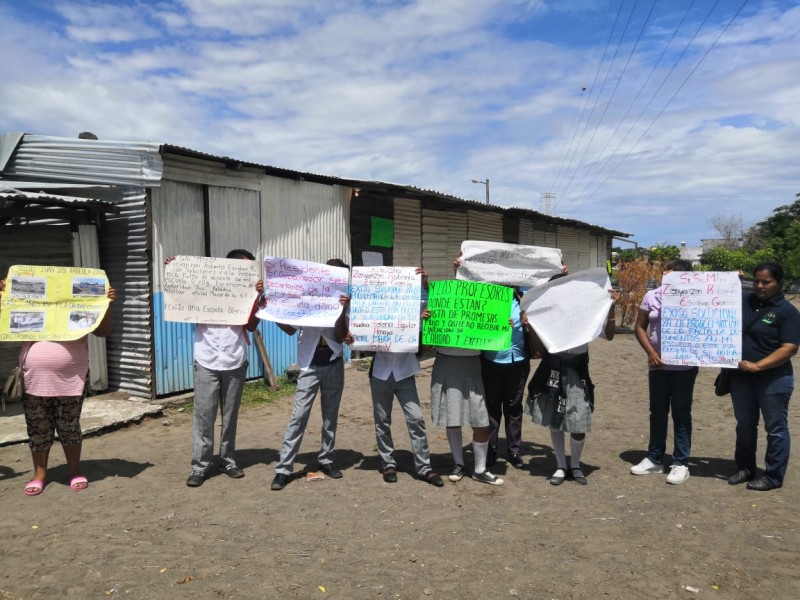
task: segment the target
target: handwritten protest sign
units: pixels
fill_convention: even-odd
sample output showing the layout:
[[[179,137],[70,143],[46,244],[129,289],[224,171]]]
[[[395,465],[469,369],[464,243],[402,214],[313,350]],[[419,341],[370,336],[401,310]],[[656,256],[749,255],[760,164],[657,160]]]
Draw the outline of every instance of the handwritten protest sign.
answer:
[[[350,313],[350,331],[354,339],[351,349],[359,350],[398,352],[416,352],[419,344],[419,325],[421,290],[421,275],[415,273],[415,268],[397,267],[354,267],[352,273]]]
[[[661,345],[661,358],[666,364],[711,367],[735,367],[741,359],[742,311],[741,300],[741,284],[737,272],[675,272],[664,275],[662,282]]]
[[[257,262],[248,260],[187,256],[177,256],[165,267],[164,280],[164,320],[172,322],[200,323],[228,325],[243,325],[247,322],[255,300],[258,294],[255,287],[259,277]]]
[[[609,291],[611,287],[605,268],[593,268],[565,276],[528,291],[524,294],[520,303],[522,310],[526,312],[530,323],[537,335],[549,352],[554,353],[565,351],[586,344],[600,335],[605,325],[606,319],[612,303]]]
[[[514,289],[505,286],[458,280],[430,281],[428,304],[430,318],[424,321],[422,342],[426,345],[497,351],[508,349],[511,343],[511,328],[509,324]]]
[[[483,241],[467,241],[462,242],[461,263],[457,270],[456,279],[476,281],[523,287],[535,287],[548,281],[550,277],[560,272],[562,267],[562,258],[560,249],[543,247]]]
[[[265,283],[266,304],[256,313],[259,318],[299,327],[333,327],[342,311],[339,296],[348,292],[349,270],[343,267],[336,267],[302,260],[267,257],[264,260],[266,278]]]
[[[110,284],[103,270],[90,268],[17,265],[10,267],[0,309],[0,341],[67,341],[79,339],[98,327],[109,305],[107,294]]]

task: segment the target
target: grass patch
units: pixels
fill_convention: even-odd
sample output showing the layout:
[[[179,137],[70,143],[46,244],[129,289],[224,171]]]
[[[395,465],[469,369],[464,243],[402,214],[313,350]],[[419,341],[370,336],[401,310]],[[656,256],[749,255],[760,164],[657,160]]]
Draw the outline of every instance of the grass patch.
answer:
[[[246,382],[244,387],[241,404],[241,408],[250,408],[270,404],[277,399],[294,394],[297,384],[289,382],[285,375],[277,378],[278,389],[274,391],[270,390],[268,386],[262,380]],[[185,411],[191,414],[195,405],[191,401],[183,404],[182,407]]]

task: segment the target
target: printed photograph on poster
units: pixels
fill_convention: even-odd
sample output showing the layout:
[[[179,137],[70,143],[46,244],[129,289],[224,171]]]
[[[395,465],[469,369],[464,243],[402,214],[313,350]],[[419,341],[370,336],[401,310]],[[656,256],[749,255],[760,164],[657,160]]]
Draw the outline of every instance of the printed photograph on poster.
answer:
[[[68,330],[79,330],[88,328],[95,324],[100,317],[100,311],[71,311],[69,315]]]
[[[12,276],[10,279],[10,288],[8,292],[11,297],[18,298],[45,298],[47,294],[47,282],[46,278],[38,277]]]
[[[72,292],[73,296],[105,296],[106,294],[105,282],[103,279],[86,277],[76,277],[72,279]]]
[[[44,330],[45,320],[45,316],[43,311],[10,311],[9,331],[13,333],[32,332],[40,332]]]

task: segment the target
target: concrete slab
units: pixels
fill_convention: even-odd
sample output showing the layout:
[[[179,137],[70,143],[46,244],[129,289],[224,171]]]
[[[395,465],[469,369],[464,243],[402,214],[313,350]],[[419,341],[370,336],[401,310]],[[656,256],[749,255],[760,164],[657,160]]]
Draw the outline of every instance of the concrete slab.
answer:
[[[88,397],[84,402],[81,418],[82,431],[84,435],[96,433],[108,429],[112,429],[130,423],[139,421],[146,416],[156,416],[162,413],[163,407],[126,394],[113,393]],[[6,411],[0,414],[0,446],[27,442],[28,440],[22,405],[20,402],[6,405]]]

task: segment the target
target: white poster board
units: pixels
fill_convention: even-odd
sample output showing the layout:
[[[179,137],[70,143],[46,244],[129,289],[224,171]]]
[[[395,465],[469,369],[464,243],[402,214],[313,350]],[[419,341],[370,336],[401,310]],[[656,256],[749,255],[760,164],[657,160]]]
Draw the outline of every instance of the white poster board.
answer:
[[[461,263],[456,273],[457,279],[522,287],[535,287],[547,282],[552,276],[561,272],[562,264],[562,257],[560,249],[505,243],[467,240],[462,243]]]
[[[350,306],[350,319],[349,330],[355,339],[350,348],[357,350],[395,352],[417,352],[419,343],[421,284],[421,275],[415,273],[415,267],[354,267],[352,273],[352,294]]]
[[[300,260],[271,257],[264,257],[265,277],[265,302],[257,313],[258,318],[299,327],[333,327],[342,311],[342,306],[339,300],[340,295],[347,295],[348,289],[349,272],[347,268]]]
[[[367,267],[374,266],[383,266],[383,257],[382,253],[370,251],[362,251],[362,262],[363,266]]]
[[[612,303],[610,293],[611,288],[607,272],[604,268],[593,268],[565,276],[528,291],[523,295],[520,306],[527,314],[529,322],[544,345],[550,353],[562,352],[588,343],[602,333]]]
[[[258,294],[255,287],[259,277],[257,262],[248,260],[187,256],[177,256],[165,266],[163,287],[164,295],[164,320],[171,322],[198,323],[228,325],[243,325],[247,322]]]
[[[661,359],[665,364],[710,367],[736,367],[741,359],[742,309],[741,283],[737,272],[675,272],[664,274],[662,281],[661,310]]]

